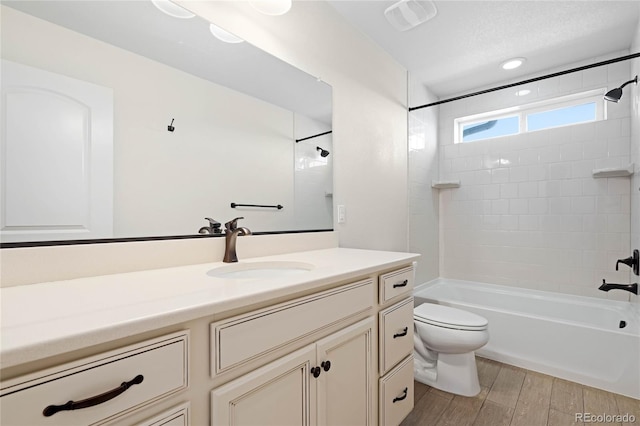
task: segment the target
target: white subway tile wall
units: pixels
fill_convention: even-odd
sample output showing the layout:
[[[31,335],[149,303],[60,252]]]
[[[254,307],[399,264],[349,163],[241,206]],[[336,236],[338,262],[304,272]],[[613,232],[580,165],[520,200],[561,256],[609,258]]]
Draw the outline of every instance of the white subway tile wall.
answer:
[[[615,272],[615,261],[630,254],[630,230],[637,245],[640,219],[638,215],[638,173],[632,178],[615,178],[593,179],[592,169],[625,166],[634,161],[639,166],[638,90],[628,91],[618,104],[607,104],[607,120],[463,144],[453,144],[454,118],[593,89],[617,87],[632,77],[632,67],[637,74],[638,62],[625,61],[526,85],[533,92],[528,96],[515,96],[515,88],[441,105],[439,109],[440,178],[446,180],[461,179],[461,188],[440,190],[440,276],[479,281],[612,299],[629,300],[631,296],[628,292],[603,292],[598,290],[601,281],[627,283],[631,279],[628,268]],[[563,69],[624,55],[629,52],[616,52],[584,63],[566,65]],[[416,121],[419,110],[410,115]],[[631,213],[632,198],[634,203],[633,221]]]

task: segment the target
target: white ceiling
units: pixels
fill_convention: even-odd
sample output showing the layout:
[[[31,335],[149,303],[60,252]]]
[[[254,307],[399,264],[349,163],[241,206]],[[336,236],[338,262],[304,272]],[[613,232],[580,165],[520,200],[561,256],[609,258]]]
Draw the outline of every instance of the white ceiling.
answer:
[[[354,26],[359,29],[385,50],[409,71],[414,79],[423,83],[435,94],[442,97],[469,92],[476,89],[571,63],[593,58],[608,53],[629,49],[638,28],[640,1],[552,1],[503,1],[493,0],[463,1],[441,0],[434,2],[438,12],[433,19],[405,32],[398,32],[385,19],[384,10],[398,0],[328,0],[330,4]],[[505,71],[500,68],[501,62],[513,57],[527,57],[525,65],[516,70]]]
[[[150,1],[132,0],[98,0],[84,1],[42,0],[1,0],[2,4],[23,12],[130,51],[213,82],[247,94],[331,125],[331,86],[248,43],[232,44],[224,43],[213,37],[209,30],[209,23],[197,16],[190,19],[178,19],[160,12]],[[180,90],[168,86],[166,90]]]
[[[406,32],[397,32],[385,19],[384,10],[398,0],[326,0],[349,22],[364,33],[410,71],[414,81],[420,81],[439,97],[469,92],[479,88],[617,51],[628,50],[638,27],[640,1],[553,0],[533,1],[513,0],[435,1],[437,15],[431,20]],[[200,18],[185,20],[168,17],[153,7],[149,1],[1,1],[5,4],[200,76],[237,89],[248,89],[255,94],[266,88],[272,91],[258,96],[293,110],[305,110],[309,116],[330,116],[330,111],[313,111],[319,102],[309,102],[305,105],[289,105],[292,98],[302,103],[319,95],[299,96],[299,89],[287,94],[289,88],[307,86],[312,91],[320,88],[313,77],[304,74],[245,43],[236,46],[218,42],[208,33],[207,22],[197,22]],[[508,72],[498,66],[506,59],[523,55],[528,60],[522,68]],[[295,85],[264,84],[264,75],[288,75],[285,81],[301,80]],[[241,58],[248,50],[252,52],[251,67]],[[265,61],[265,65],[255,66],[255,60]],[[257,75],[246,74],[251,70],[261,70]],[[324,91],[320,97],[330,106]]]

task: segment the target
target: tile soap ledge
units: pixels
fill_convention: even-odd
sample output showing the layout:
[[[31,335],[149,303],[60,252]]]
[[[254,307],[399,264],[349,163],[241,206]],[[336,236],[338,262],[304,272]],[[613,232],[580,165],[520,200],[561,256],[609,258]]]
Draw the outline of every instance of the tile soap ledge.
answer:
[[[628,177],[634,175],[634,163],[630,163],[626,168],[618,167],[620,168],[611,168],[593,169],[592,173],[594,178],[599,178],[622,177]]]
[[[443,180],[439,181],[433,180],[432,181],[431,187],[437,189],[459,188],[461,183],[460,180],[449,180],[447,181]]]

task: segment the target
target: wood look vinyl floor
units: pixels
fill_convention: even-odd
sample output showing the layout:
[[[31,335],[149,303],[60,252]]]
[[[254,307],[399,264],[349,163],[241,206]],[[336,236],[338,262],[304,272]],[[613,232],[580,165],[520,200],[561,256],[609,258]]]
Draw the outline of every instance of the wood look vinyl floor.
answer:
[[[476,397],[464,397],[452,394],[415,382],[414,395],[414,409],[400,426],[573,426],[589,424],[631,426],[640,426],[640,400],[635,399],[585,386],[550,376],[477,357],[477,365],[481,391]],[[607,414],[611,416],[629,414],[628,419],[636,418],[634,422],[592,422],[583,422],[576,419],[576,413],[589,413],[594,416]]]

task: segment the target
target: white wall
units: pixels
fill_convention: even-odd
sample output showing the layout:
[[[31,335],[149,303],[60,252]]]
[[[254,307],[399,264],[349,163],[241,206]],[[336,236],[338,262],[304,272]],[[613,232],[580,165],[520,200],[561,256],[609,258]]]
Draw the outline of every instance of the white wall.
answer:
[[[597,88],[616,87],[630,78],[630,62],[626,61],[530,84],[531,96],[516,98],[515,93],[520,87],[440,105],[440,170],[442,178],[462,180],[461,188],[441,190],[440,209],[442,276],[567,293],[628,300],[628,292],[602,292],[597,289],[603,278],[610,282],[628,282],[628,270],[615,271],[615,260],[629,255],[630,207],[630,178],[592,179],[592,169],[625,166],[629,164],[631,123],[629,95],[617,104],[608,104],[608,120],[545,130],[514,136],[461,144],[453,144],[453,118]],[[616,52],[605,58],[594,58],[587,64],[629,53]],[[562,66],[565,70],[585,63]]]
[[[631,101],[631,144],[630,153],[631,161],[635,163],[635,171],[631,183],[631,235],[630,254],[634,248],[640,250],[640,86],[633,84],[624,89],[625,91],[624,96],[628,96]],[[640,58],[635,58],[631,64],[631,72],[629,80],[635,76],[640,76]],[[637,33],[630,50],[633,54],[640,52],[640,22]],[[640,282],[640,277],[630,274],[630,282]],[[640,303],[640,296],[630,296],[638,303]]]
[[[327,3],[318,1],[294,1],[292,9],[285,15],[275,17],[260,14],[246,2],[218,2],[182,1],[183,5],[249,42],[307,72],[321,78],[333,87],[334,204],[347,206],[347,221],[343,224],[336,224],[341,246],[363,248],[406,251],[407,247],[407,154],[406,71],[371,41],[347,24],[341,16]]]

